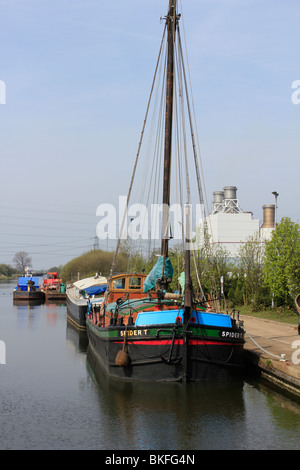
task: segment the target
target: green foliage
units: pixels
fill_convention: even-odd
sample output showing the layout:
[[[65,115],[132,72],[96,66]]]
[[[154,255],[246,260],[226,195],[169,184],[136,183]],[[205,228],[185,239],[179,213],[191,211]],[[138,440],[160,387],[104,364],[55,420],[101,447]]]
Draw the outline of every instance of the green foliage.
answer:
[[[296,325],[298,324],[298,315],[296,315],[293,309],[288,307],[281,306],[279,307],[273,308],[269,305],[264,307],[258,308],[257,309],[249,308],[249,306],[239,306],[238,309],[241,315],[251,313],[254,317],[268,319]]]
[[[275,228],[271,241],[266,243],[265,261],[264,266],[265,284],[270,290],[274,297],[275,304],[279,306],[284,305],[293,305],[295,296],[300,292],[300,228],[298,224],[293,222],[286,216]]]
[[[206,294],[209,294],[213,298],[219,298],[221,286],[221,277],[223,277],[224,296],[227,297],[231,284],[231,279],[233,268],[233,264],[228,251],[218,244],[211,244],[209,235],[204,231],[197,233],[198,249],[191,254],[191,260],[192,274],[194,281],[194,286],[199,285],[198,278],[201,284],[200,290]]]
[[[258,237],[250,237],[239,251],[239,256],[237,260],[230,258],[229,253],[220,246],[209,243],[209,237],[204,237],[196,250],[191,252],[191,258],[190,262],[193,285],[196,292],[208,294],[213,298],[220,298],[220,280],[222,275],[224,282],[224,293],[228,307],[246,306],[248,310],[254,311],[265,310],[272,305],[272,295],[277,307],[293,308],[295,295],[300,292],[300,234],[299,225],[294,223],[288,218],[283,218],[274,231],[271,241],[262,244]],[[114,253],[100,250],[93,250],[67,263],[59,272],[64,281],[68,282],[76,280],[79,272],[80,278],[93,276],[97,272],[104,276],[108,276],[112,265]],[[149,273],[157,261],[157,252],[139,254],[130,243],[126,242],[121,247],[120,252],[114,272],[142,272]],[[175,291],[179,289],[178,279],[184,268],[184,253],[182,247],[168,251],[174,271],[173,278],[170,288]]]
[[[5,264],[0,264],[0,276],[9,277],[13,276],[13,275],[17,274],[18,270],[9,265]]]
[[[258,235],[258,234],[249,237],[247,241],[239,250],[239,257],[237,262],[233,271],[231,287],[229,291],[229,297],[233,304],[249,306],[252,310],[256,310],[270,303],[271,299],[270,298],[269,291],[263,284],[264,247]]]
[[[231,284],[228,293],[228,297],[232,306],[240,305],[244,305],[245,301],[245,281],[243,276],[239,274],[237,269],[236,269],[233,275],[231,280]]]
[[[57,266],[54,266],[47,269],[47,272],[57,272],[59,276],[60,274],[60,273],[62,270],[63,266],[61,265]]]
[[[148,273],[149,270],[151,270],[157,259],[156,259],[154,254],[150,255],[147,260],[147,257],[140,253],[141,249],[134,247],[133,243],[127,240],[124,240],[120,247],[120,253],[124,260],[123,269],[124,272],[143,272]]]
[[[92,250],[72,260],[64,266],[60,272],[60,274],[65,283],[77,280],[79,272],[80,279],[93,276],[97,273],[103,276],[108,276],[113,262],[114,253],[100,250]],[[122,253],[120,253],[116,266],[116,272],[126,270],[127,260],[126,256]]]

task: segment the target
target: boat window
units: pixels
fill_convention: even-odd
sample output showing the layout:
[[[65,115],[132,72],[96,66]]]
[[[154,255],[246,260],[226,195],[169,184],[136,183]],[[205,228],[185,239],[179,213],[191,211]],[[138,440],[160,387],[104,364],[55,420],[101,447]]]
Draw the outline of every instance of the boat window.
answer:
[[[141,278],[134,277],[130,277],[132,278],[129,278],[129,288],[132,289],[140,289],[141,287]]]
[[[113,280],[113,289],[125,289],[125,277],[121,277],[123,278],[120,278]]]

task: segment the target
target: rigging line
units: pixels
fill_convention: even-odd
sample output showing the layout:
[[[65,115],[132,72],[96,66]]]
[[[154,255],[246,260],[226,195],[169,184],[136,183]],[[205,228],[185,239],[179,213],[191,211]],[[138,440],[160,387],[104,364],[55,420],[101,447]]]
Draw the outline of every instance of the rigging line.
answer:
[[[152,116],[150,123],[149,136],[147,141],[147,145],[145,153],[143,162],[141,175],[139,180],[139,186],[137,186],[136,196],[138,201],[143,201],[145,192],[145,181],[147,181],[147,176],[149,172],[149,168],[150,160],[148,157],[152,151],[152,147],[151,142],[153,142],[154,124],[155,120],[154,118],[156,114],[158,98],[158,85],[156,85],[156,90],[154,103],[153,107]],[[158,72],[158,80],[160,80],[161,63],[160,61]]]
[[[184,112],[183,87],[182,76],[182,72],[184,73],[184,67],[182,51],[180,41],[180,35],[179,33],[178,52],[178,62],[179,64],[178,69],[178,73],[180,88],[181,90],[179,94],[181,100],[182,112],[182,116]],[[187,159],[186,140],[186,132],[184,122],[182,119],[183,131],[184,135],[185,153],[186,177],[189,197],[190,197],[190,187],[188,167]],[[195,251],[193,248],[192,253],[193,259],[196,276],[199,287],[203,297],[206,299],[202,286],[199,275],[196,262],[195,255]]]
[[[179,203],[180,207],[182,207],[181,189],[181,185],[180,170],[178,163],[179,157],[179,137],[177,140],[176,152],[175,165],[175,179],[176,195],[175,200],[180,202]],[[175,105],[175,121],[176,125],[175,127],[177,134],[178,132],[178,117],[177,108]],[[183,221],[179,221],[179,216],[178,207],[176,204],[176,218],[177,224]],[[179,252],[179,239],[177,239],[177,252]],[[179,268],[179,254],[178,256],[178,270]],[[175,94],[176,92],[176,80],[175,82]],[[174,227],[174,234],[175,232],[175,225]],[[181,229],[182,227],[182,222],[181,224]]]
[[[188,111],[190,126],[193,149],[196,174],[198,187],[199,199],[201,204],[203,204],[203,196],[200,177],[198,163],[197,158],[197,154],[195,142],[193,126],[192,123],[190,106],[188,92],[186,77],[185,69],[184,64],[182,48],[180,33],[180,31],[178,32],[179,42],[179,48],[180,56],[182,64],[183,79],[184,79],[186,94],[186,98]]]
[[[190,180],[189,171],[187,145],[187,136],[185,124],[185,111],[183,89],[182,81],[183,59],[180,53],[180,46],[178,42],[177,59],[177,74],[179,87],[178,88],[178,105],[180,109],[179,116],[181,117],[180,121],[181,133],[178,133],[181,135],[182,139],[181,145],[183,146],[182,152],[179,152],[184,155],[183,162],[185,169],[186,182],[187,194],[187,199],[186,203],[190,205],[191,201]],[[183,223],[182,224],[182,240],[183,248],[182,259],[184,263],[186,249],[185,246],[186,241],[184,236]],[[181,207],[184,207],[182,198],[181,200]],[[178,35],[179,37],[179,30]]]
[[[148,145],[145,157],[147,160],[147,171],[144,170],[140,181],[144,188],[142,200],[148,208],[150,198],[152,195],[152,201],[154,204],[155,188],[157,183],[155,175],[155,170],[157,169],[159,162],[159,158],[161,146],[161,135],[163,127],[163,111],[164,102],[163,98],[164,96],[163,91],[165,83],[166,55],[165,56],[165,60],[161,59],[159,69],[158,82],[156,85],[157,92],[156,93],[156,99],[154,108],[152,112],[150,135],[148,137]],[[146,210],[141,224],[141,232],[144,233],[146,221],[148,214]],[[142,238],[139,237],[136,250],[142,255]],[[150,159],[149,158],[149,154],[153,154],[150,178],[147,178]],[[150,254],[151,247],[151,235],[148,245],[148,251]],[[156,136],[153,140],[154,128],[154,123],[156,123]],[[154,189],[153,191],[152,182],[154,178]],[[149,228],[147,234],[149,237]],[[159,90],[161,91],[159,95]]]
[[[182,186],[183,188],[182,181],[182,176],[181,159],[180,157],[181,153],[179,147],[177,149],[177,158],[176,163],[177,161],[176,169],[178,173],[176,180],[176,186],[177,184],[177,180],[178,178],[179,194],[179,199],[181,208],[183,208],[183,199]],[[184,249],[185,240],[184,237],[184,229],[183,220],[181,220],[181,231],[182,241],[183,251]],[[179,134],[179,126],[177,108],[176,109],[176,121],[178,136]],[[177,190],[177,185],[176,187],[176,192]],[[176,83],[175,81],[175,85],[176,87]],[[178,142],[179,144],[179,139]]]
[[[166,105],[165,98],[164,90],[166,86],[166,79],[167,57],[167,48],[165,43],[165,49],[163,75],[163,80],[161,90],[160,104],[159,117],[157,129],[158,129],[156,142],[155,153],[155,157],[153,160],[153,165],[154,185],[152,195],[155,210],[151,215],[151,237],[153,233],[152,225],[158,221],[158,204],[160,197],[159,195],[161,186],[160,171],[162,167],[163,136],[163,131],[165,124],[165,117],[163,111]],[[155,241],[156,237],[154,237],[152,250],[155,250]],[[151,248],[151,242],[150,244],[150,250]]]
[[[199,168],[197,172],[198,165],[197,156],[198,155],[194,154],[197,176],[199,183],[198,182],[199,193],[200,197],[200,201],[203,205],[203,210],[202,217],[204,222],[203,224],[204,236],[204,240],[207,245],[208,252],[212,255],[212,248],[208,238],[207,230],[207,226],[205,220],[207,220],[210,227],[210,232],[213,243],[213,232],[211,222],[211,220],[206,216],[202,189],[200,185],[200,181]],[[185,32],[184,21],[182,18],[184,36],[188,71],[190,87],[192,97],[193,113],[196,130],[197,129],[196,120],[196,116],[194,103],[192,91],[191,80],[188,57],[187,50],[187,45]],[[208,204],[207,195],[204,182],[204,175],[202,162],[200,149],[199,138],[198,133],[196,133],[199,153],[199,159],[204,189],[205,201],[207,209],[208,214]],[[216,261],[218,270],[220,275],[220,270],[217,258]],[[188,89],[187,84],[186,77],[185,75],[186,90],[186,94]],[[189,110],[190,119],[190,123],[192,123],[190,111]],[[217,288],[215,284],[215,288],[217,292]],[[182,4],[181,0],[180,1],[182,9]],[[196,146],[193,147],[196,149]],[[181,45],[181,38],[180,43]]]
[[[189,79],[191,96],[192,98],[193,111],[194,119],[196,129],[197,131],[197,125],[195,109],[193,96],[191,82],[191,77],[189,64],[187,48],[187,44],[185,30],[183,15],[182,16],[183,32],[184,36],[186,55],[187,66]],[[200,150],[199,139],[198,133],[196,132],[199,155],[199,157],[200,167],[203,181],[204,193],[207,207],[207,211],[208,211],[208,207],[207,196],[204,181],[204,176],[202,162],[201,154]],[[201,190],[202,197],[202,201],[204,204],[202,188],[200,188]],[[182,1],[180,0],[181,9],[183,12],[182,5]],[[181,38],[180,40],[180,45],[181,43]],[[186,85],[186,89],[187,91],[187,87]],[[197,162],[197,166],[198,168],[198,164]],[[196,145],[195,148],[196,150]],[[201,199],[200,202],[201,204]],[[200,178],[200,174],[199,177]],[[199,180],[200,183],[200,179]]]
[[[190,91],[192,98],[193,113],[194,119],[196,125],[196,118],[195,109],[192,91],[191,80],[189,65],[187,50],[186,36],[185,34],[184,21],[182,18],[185,43],[187,61],[188,75],[189,75]],[[198,183],[199,181],[199,192],[201,189],[202,198],[200,200],[200,204],[202,201],[204,211],[203,215],[204,225],[204,237],[206,231],[205,214],[205,210],[202,189],[200,185],[200,180],[199,169],[197,173],[199,177]],[[201,155],[200,151],[199,138],[198,133],[196,133],[199,153],[199,158],[202,177],[204,183],[203,169]],[[205,200],[208,212],[207,192],[206,192],[205,185],[203,182],[204,190]],[[198,165],[197,154],[194,153],[195,164],[196,166],[196,170],[197,172]],[[186,87],[186,91],[188,103],[189,105],[188,94],[187,90],[188,90],[185,72],[184,70]],[[207,220],[210,225],[210,232],[213,240],[213,233],[210,219]],[[211,251],[212,249],[211,245],[208,240],[208,250]],[[217,258],[216,260],[217,266],[219,273],[220,273],[219,263]],[[192,124],[191,114],[189,110],[190,122]],[[182,9],[182,4],[181,0],[180,1]],[[197,146],[194,146],[195,151]],[[206,239],[208,237],[205,237],[205,241]],[[216,285],[215,288],[217,290]],[[181,39],[180,42],[181,45]],[[180,39],[180,34],[179,37]],[[197,130],[197,125],[196,128]]]
[[[110,278],[111,278],[115,267],[119,249],[125,221],[128,205],[130,199],[132,188],[133,183],[139,158],[141,146],[142,144],[144,132],[147,120],[148,114],[153,92],[155,82],[159,63],[166,30],[166,24],[165,24],[162,41],[160,47],[159,54],[155,70],[150,95],[148,102],[145,116],[142,130],[135,162],[132,176],[128,193],[127,197],[126,206],[123,217],[122,223],[117,242],[115,254],[110,272]]]
[[[174,144],[176,156],[175,161],[175,171],[176,193],[176,202],[179,201],[181,220],[179,221],[178,206],[176,203],[177,225],[177,231],[179,222],[180,224],[182,241],[183,248],[185,243],[184,234],[184,230],[182,216],[183,201],[182,192],[181,164],[181,158],[180,160],[181,151],[180,126],[179,119],[180,111],[178,111],[178,104],[177,100],[178,99],[174,100],[175,107],[174,111],[175,115],[174,138]],[[180,251],[180,241],[178,237],[177,244],[177,288],[180,288],[180,284],[179,279],[180,273],[183,269],[184,263],[184,249]],[[176,99],[179,94],[177,82],[177,74],[175,77],[174,84],[175,93]],[[178,68],[177,61],[175,62]],[[174,228],[175,230],[175,223]]]
[[[182,55],[180,53],[180,45],[178,45],[178,64],[179,62],[178,71],[178,75],[179,79],[180,89],[181,90],[179,94],[181,102],[182,112],[182,116],[184,112],[184,110],[183,89],[182,88],[182,72],[181,74],[183,67],[183,62],[182,64],[183,59]],[[184,120],[182,120],[184,139],[185,153],[184,151],[185,156],[186,176],[188,190],[189,198],[190,196],[190,185],[188,167],[187,159],[186,140],[186,132],[184,122]],[[203,298],[206,298],[204,294],[197,267],[196,262],[194,248],[192,251],[193,260],[196,276],[199,287],[202,294]]]
[[[183,98],[182,75],[182,70],[184,74],[184,66],[182,54],[180,54],[180,38],[179,29],[178,32],[179,44],[178,65],[178,69],[179,89],[179,93],[181,108],[181,115],[184,116],[184,104]],[[188,166],[187,152],[186,139],[186,133],[185,122],[184,118],[180,120],[183,122],[181,123],[183,132],[184,153],[184,157],[186,173],[187,195],[187,202],[189,205],[191,201],[190,196],[190,182]]]
[[[199,287],[201,291],[202,296],[205,301],[207,300],[206,296],[203,289],[202,284],[200,280],[199,273],[196,261],[195,252],[195,250],[192,250],[192,254],[194,265],[196,276]]]
[[[151,132],[149,138],[148,149],[149,149],[147,154],[153,153],[152,164],[150,176],[150,179],[147,180],[147,174],[145,175],[145,179],[143,179],[142,183],[145,187],[145,180],[148,184],[148,188],[146,197],[145,202],[147,208],[148,206],[152,191],[153,191],[152,198],[154,204],[154,198],[156,183],[156,178],[154,184],[154,191],[152,185],[153,178],[155,178],[155,169],[157,168],[159,159],[159,153],[161,138],[162,126],[163,118],[162,120],[163,112],[162,114],[163,104],[163,90],[160,94],[159,107],[157,106],[158,102],[158,90],[157,93],[157,98],[155,108],[153,112],[152,121]],[[164,90],[165,79],[166,57],[165,55],[165,60],[160,62],[160,66],[159,81],[157,85],[157,89]],[[158,116],[158,120],[156,128],[156,136],[153,150],[150,141],[154,132],[153,130],[155,118],[155,114],[159,115]],[[143,233],[146,221],[148,215],[146,211],[142,224],[142,233]],[[140,237],[137,249],[140,253],[142,241]],[[163,62],[165,65],[162,73],[162,66]],[[163,85],[164,86],[160,87],[161,80]],[[149,162],[149,158],[147,158],[147,163]],[[143,193],[146,194],[146,189]],[[157,112],[157,107],[159,109]],[[148,234],[149,236],[149,229]]]
[[[183,192],[182,187],[183,189],[182,176],[182,162],[180,157],[183,152],[181,150],[182,143],[182,139],[180,139],[180,135],[182,138],[182,132],[180,132],[181,127],[180,125],[180,121],[179,117],[182,116],[182,110],[180,110],[180,101],[181,91],[179,74],[178,65],[178,54],[176,63],[177,67],[177,76],[179,87],[175,81],[175,85],[177,92],[178,99],[179,103],[175,100],[176,110],[175,108],[176,116],[176,127],[178,139],[177,150],[177,160],[176,171],[178,168],[178,174],[179,198],[181,210],[181,226],[182,248],[183,248],[182,253],[182,263],[184,264],[185,241],[184,232],[184,222],[182,218],[184,205],[183,198]],[[177,179],[176,181],[176,192],[177,190]],[[179,248],[179,242],[178,244],[178,250]],[[182,118],[181,121],[182,124]]]
[[[204,234],[204,240],[207,245],[209,251],[211,252],[211,247],[207,235],[206,224],[205,220],[206,218],[205,209],[202,190],[200,177],[197,156],[196,151],[196,147],[194,139],[194,133],[192,129],[192,122],[191,115],[190,106],[188,98],[188,89],[185,71],[185,68],[184,70],[185,84],[188,106],[190,122],[191,129],[193,142],[194,156],[196,171],[197,178],[200,203],[202,206],[202,217],[204,222],[203,226]],[[193,109],[194,119],[196,125],[196,119],[194,103],[192,92],[191,80],[189,67],[189,63],[188,59],[186,38],[184,24],[184,19],[183,22],[183,27],[185,43],[188,70],[190,87],[192,98]],[[197,138],[199,153],[199,158],[202,177],[204,182],[203,170],[200,149],[198,132],[197,134]],[[208,213],[208,206],[206,190],[204,184],[204,191],[207,209]],[[213,233],[210,220],[208,218],[210,226],[210,232],[213,239]],[[181,38],[179,33],[179,40],[182,54]],[[215,283],[212,279],[211,279],[212,283]],[[182,9],[182,4],[180,0],[181,7]],[[215,284],[216,291],[217,289]],[[197,130],[197,124],[196,127]]]

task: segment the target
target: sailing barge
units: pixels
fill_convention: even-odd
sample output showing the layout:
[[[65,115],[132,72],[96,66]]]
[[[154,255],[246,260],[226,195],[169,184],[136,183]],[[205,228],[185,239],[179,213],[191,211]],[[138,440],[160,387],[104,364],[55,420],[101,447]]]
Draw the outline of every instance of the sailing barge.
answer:
[[[170,236],[169,220],[170,198],[170,178],[171,156],[175,59],[174,48],[179,32],[179,24],[180,16],[177,12],[176,0],[169,0],[168,14],[165,18],[165,31],[167,31],[167,50],[165,115],[164,159],[163,182],[163,203],[161,253],[155,266],[145,279],[134,273],[123,274],[124,284],[129,281],[140,289],[143,281],[142,295],[133,297],[127,288],[118,296],[112,296],[110,281],[99,313],[88,312],[86,324],[90,350],[109,376],[127,380],[146,381],[195,381],[211,378],[226,377],[239,369],[242,364],[244,337],[244,330],[237,316],[214,312],[206,297],[202,296],[200,300],[196,298],[191,279],[190,257],[190,233],[185,233],[185,267],[181,292],[170,292],[169,286],[173,275],[173,270],[168,253]],[[114,263],[108,280],[112,281]],[[187,228],[189,222],[187,213]],[[117,252],[120,241],[118,239]]]
[[[110,376],[124,379],[160,381],[202,380],[206,378],[217,377],[223,377],[236,372],[236,366],[241,366],[244,340],[244,330],[239,324],[239,319],[226,314],[214,313],[204,306],[195,304],[189,309],[182,305],[182,297],[176,294],[159,291],[150,293],[147,297],[126,300],[107,304],[105,314],[95,316],[91,311],[87,318],[86,322],[90,348]],[[134,278],[135,273],[130,273],[123,276]]]

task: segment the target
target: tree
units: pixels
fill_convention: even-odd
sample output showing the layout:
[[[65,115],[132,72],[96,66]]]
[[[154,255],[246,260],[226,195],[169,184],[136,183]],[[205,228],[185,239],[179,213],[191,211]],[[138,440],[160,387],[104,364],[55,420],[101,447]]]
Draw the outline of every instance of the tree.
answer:
[[[196,245],[198,249],[190,255],[195,259],[191,259],[192,276],[197,279],[199,278],[201,284],[202,290],[205,294],[209,294],[213,298],[219,298],[221,293],[221,277],[223,281],[223,290],[224,298],[227,298],[227,296],[231,281],[231,275],[233,267],[229,252],[219,244],[211,244],[211,236],[206,231],[201,228],[197,231]],[[195,272],[197,267],[197,273]],[[197,285],[195,281],[195,286]]]
[[[109,275],[113,260],[114,253],[100,250],[92,250],[75,258],[64,265],[60,272],[60,275],[64,282],[69,282],[77,280],[78,272],[81,279],[88,277],[95,276],[95,272],[106,277]],[[116,263],[115,272],[122,272],[126,271],[127,259],[122,253],[120,253]]]
[[[12,266],[5,264],[0,264],[0,276],[4,276],[9,277],[16,273],[16,271]]]
[[[264,249],[258,234],[249,237],[245,244],[239,249],[239,262],[237,270],[239,281],[237,283],[237,287],[242,295],[244,304],[248,305],[250,302],[253,307],[257,307],[262,301],[264,296],[263,289],[263,271]]]
[[[289,217],[284,217],[276,227],[273,233],[272,238],[269,242],[266,242],[264,271],[265,277],[265,284],[269,287],[274,299],[275,305],[288,305],[293,306],[295,297],[300,291],[300,226],[296,223],[292,222]]]
[[[16,253],[13,259],[13,263],[14,262],[17,269],[21,272],[25,272],[25,268],[27,267],[31,267],[32,260],[28,253],[23,251],[20,251]]]

